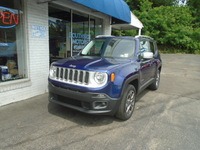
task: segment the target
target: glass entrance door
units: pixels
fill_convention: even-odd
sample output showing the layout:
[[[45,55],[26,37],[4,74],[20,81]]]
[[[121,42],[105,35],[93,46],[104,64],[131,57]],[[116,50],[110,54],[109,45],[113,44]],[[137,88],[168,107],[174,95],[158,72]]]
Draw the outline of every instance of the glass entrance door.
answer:
[[[71,48],[71,43],[69,35],[71,27],[70,28],[71,22],[71,15],[70,10],[64,9],[66,10],[62,10],[55,8],[57,7],[49,7],[49,40],[50,58],[50,63],[59,59],[65,58],[71,56],[70,52]]]
[[[71,54],[75,55],[81,51],[90,40],[89,25],[89,15],[85,15],[78,12],[75,12],[74,10],[73,15],[73,26],[71,35],[72,41],[72,51],[73,53]]]
[[[54,6],[49,5],[49,39],[50,59],[50,63],[59,59],[60,59],[76,55],[77,54],[84,48],[87,43],[97,35],[101,34],[103,33],[102,28],[102,24],[103,20],[99,18],[94,17],[75,11],[66,8],[62,8],[61,6],[52,5]]]

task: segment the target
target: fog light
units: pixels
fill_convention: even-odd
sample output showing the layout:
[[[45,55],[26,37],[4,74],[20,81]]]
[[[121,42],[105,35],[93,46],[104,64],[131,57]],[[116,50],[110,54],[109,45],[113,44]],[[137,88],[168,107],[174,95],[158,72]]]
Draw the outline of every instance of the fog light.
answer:
[[[108,102],[98,101],[94,102],[93,105],[94,109],[103,109],[107,107],[108,106]]]

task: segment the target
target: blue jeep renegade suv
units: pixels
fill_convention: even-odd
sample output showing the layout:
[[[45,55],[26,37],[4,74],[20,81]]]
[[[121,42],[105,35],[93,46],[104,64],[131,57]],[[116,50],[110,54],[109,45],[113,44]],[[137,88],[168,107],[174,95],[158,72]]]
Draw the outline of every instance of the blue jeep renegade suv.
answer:
[[[104,36],[98,36],[88,44],[78,55],[72,57],[60,60],[51,64],[49,75],[49,101],[55,103],[86,113],[93,114],[104,114],[115,115],[118,119],[126,120],[130,118],[133,112],[136,100],[136,96],[143,90],[148,87],[152,90],[156,90],[159,87],[160,75],[162,64],[155,40],[146,36],[126,37]]]

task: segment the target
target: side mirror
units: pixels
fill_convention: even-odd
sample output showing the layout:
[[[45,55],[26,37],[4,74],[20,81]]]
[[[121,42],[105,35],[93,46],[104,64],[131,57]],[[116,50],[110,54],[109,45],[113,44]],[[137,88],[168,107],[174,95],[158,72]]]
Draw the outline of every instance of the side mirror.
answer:
[[[152,59],[154,54],[151,52],[143,52],[141,55],[143,59]]]

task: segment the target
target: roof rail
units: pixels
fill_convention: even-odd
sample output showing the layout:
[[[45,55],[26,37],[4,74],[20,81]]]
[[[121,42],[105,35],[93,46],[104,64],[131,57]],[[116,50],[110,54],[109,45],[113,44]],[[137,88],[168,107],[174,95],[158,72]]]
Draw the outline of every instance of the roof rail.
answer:
[[[116,36],[110,35],[97,35],[96,38],[107,37],[114,37]]]
[[[138,35],[134,37],[136,38],[141,37],[146,38],[150,38],[148,39],[155,40],[151,37],[146,35]]]

